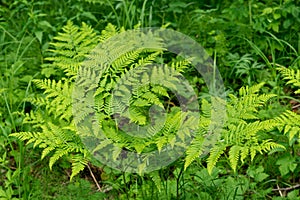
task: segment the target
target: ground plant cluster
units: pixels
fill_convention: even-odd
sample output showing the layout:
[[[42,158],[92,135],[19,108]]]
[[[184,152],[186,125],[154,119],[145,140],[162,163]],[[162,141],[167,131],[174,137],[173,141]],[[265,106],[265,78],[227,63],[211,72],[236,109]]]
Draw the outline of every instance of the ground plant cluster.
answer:
[[[183,199],[256,199],[293,200],[300,199],[300,1],[288,0],[199,0],[63,0],[1,0],[0,5],[0,200],[55,199]],[[127,31],[148,27],[155,27],[162,30],[169,29],[185,34],[202,46],[211,60],[207,73],[214,75],[217,70],[225,87],[220,96],[216,96],[201,74],[197,72],[192,61],[174,53],[164,50],[164,40],[157,35],[145,31],[144,36],[149,39],[151,48],[130,49],[135,43],[127,43],[127,53],[121,54],[124,47],[108,41],[112,38]],[[139,155],[145,154],[136,172],[117,170],[100,161],[95,155],[99,152],[104,159],[121,160],[127,157],[123,150]],[[184,153],[168,165],[145,174],[150,158],[166,153],[165,147],[174,151],[184,148]],[[192,88],[194,96],[188,93],[177,95],[176,90],[186,90],[185,84]],[[91,115],[95,116],[94,126],[84,126]],[[95,141],[89,140],[90,133],[101,130],[102,136],[96,134]],[[142,128],[146,137],[136,137]],[[98,44],[106,44],[107,50],[100,49]],[[152,114],[164,109],[164,115]],[[188,110],[198,106],[199,112]],[[183,109],[182,102],[188,107]],[[106,61],[114,57],[112,62]]]

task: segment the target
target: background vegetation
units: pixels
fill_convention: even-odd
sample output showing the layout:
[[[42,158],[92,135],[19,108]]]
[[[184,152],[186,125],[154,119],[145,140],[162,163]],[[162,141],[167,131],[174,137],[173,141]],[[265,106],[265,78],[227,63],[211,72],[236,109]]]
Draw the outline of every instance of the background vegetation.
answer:
[[[240,0],[234,1],[206,0],[202,1],[172,0],[69,0],[63,1],[49,0],[3,0],[0,5],[0,108],[0,199],[179,199],[299,199],[300,183],[300,149],[299,145],[300,129],[299,105],[300,73],[300,2],[291,0]],[[68,109],[68,96],[61,100],[62,95],[71,89],[77,70],[75,66],[83,60],[85,55],[98,43],[124,29],[132,29],[137,25],[141,27],[158,27],[165,26],[190,36],[205,48],[222,75],[228,97],[227,112],[228,119],[223,127],[221,135],[222,142],[216,144],[210,152],[202,157],[201,140],[206,133],[210,117],[211,100],[207,99],[207,89],[202,78],[195,76],[188,63],[181,62],[180,59],[164,52],[135,52],[124,57],[124,61],[113,64],[107,76],[111,82],[101,82],[106,91],[99,91],[99,99],[108,98],[112,82],[119,80],[122,72],[147,57],[147,63],[159,62],[174,66],[175,71],[183,74],[189,81],[198,95],[202,122],[199,126],[199,133],[187,151],[186,155],[167,167],[149,174],[131,174],[113,170],[92,159],[72,128],[74,124],[72,115],[64,115],[64,109]],[[159,100],[154,102],[149,96],[145,96],[146,103],[159,105],[174,101],[174,97],[168,95],[160,88],[160,94],[153,92]],[[103,114],[103,127],[108,126],[112,119],[101,105],[98,112]],[[150,144],[155,149],[160,149],[158,140]],[[132,139],[122,138],[119,145],[125,144]],[[175,116],[177,109],[169,110],[170,116]],[[135,122],[143,124],[141,114]],[[136,143],[132,142],[130,148],[137,150]],[[167,133],[171,137],[176,130],[175,128]],[[71,48],[68,43],[77,41]],[[62,127],[71,127],[68,131]],[[170,125],[177,122],[170,120]],[[62,109],[59,105],[65,105]]]

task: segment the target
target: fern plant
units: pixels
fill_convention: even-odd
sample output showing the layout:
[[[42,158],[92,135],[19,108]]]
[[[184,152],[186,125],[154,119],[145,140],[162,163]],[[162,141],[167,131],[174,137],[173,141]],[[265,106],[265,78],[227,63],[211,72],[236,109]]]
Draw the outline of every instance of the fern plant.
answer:
[[[11,134],[17,137],[43,149],[42,159],[50,155],[49,164],[50,168],[63,156],[68,158],[72,163],[72,173],[71,178],[80,172],[93,157],[91,153],[104,161],[112,158],[115,161],[122,159],[126,164],[137,164],[140,172],[144,171],[157,156],[163,154],[167,156],[170,151],[181,151],[186,148],[190,140],[194,137],[186,153],[185,169],[196,158],[207,151],[206,144],[209,135],[214,135],[214,129],[209,128],[219,123],[218,119],[211,119],[211,116],[216,116],[212,103],[203,99],[201,103],[201,115],[199,120],[197,114],[186,108],[181,108],[180,102],[187,102],[187,106],[196,108],[195,102],[189,102],[194,97],[187,88],[180,74],[190,65],[187,61],[172,61],[166,65],[153,65],[158,56],[163,56],[163,41],[150,33],[144,33],[145,41],[128,40],[133,44],[122,44],[108,39],[117,34],[123,33],[124,29],[118,29],[110,24],[99,35],[90,27],[84,24],[80,28],[69,22],[55,38],[55,42],[51,43],[50,56],[45,59],[49,62],[43,65],[43,73],[50,78],[34,81],[35,85],[45,92],[27,100],[37,106],[36,110],[27,114],[24,123],[32,124],[32,131]],[[263,83],[250,87],[244,87],[239,90],[239,96],[229,95],[230,100],[227,104],[227,119],[211,151],[207,161],[210,173],[221,156],[227,153],[231,168],[235,171],[239,162],[244,162],[249,156],[252,161],[258,153],[274,151],[285,148],[268,138],[261,137],[261,133],[269,132],[277,127],[289,133],[291,139],[300,131],[290,124],[292,119],[300,120],[298,116],[288,111],[274,119],[262,120],[258,118],[258,111],[275,95],[258,93]],[[177,88],[186,93],[180,95],[179,102],[175,101]],[[151,48],[135,48],[140,42]],[[123,160],[130,152],[135,159]],[[221,99],[213,98],[210,100],[224,104]],[[144,44],[150,40],[151,44]]]
[[[295,86],[296,88],[300,88],[300,71],[299,69],[297,70],[292,69],[284,67],[278,67],[277,69],[282,75],[284,80],[287,80],[287,83],[285,84],[289,84]],[[295,92],[295,94],[299,94],[300,93],[300,89],[297,89]]]
[[[280,128],[284,133],[288,137],[290,146],[292,146],[295,142],[299,140],[300,134],[300,118],[299,114],[289,110],[285,112],[280,116],[276,118],[277,122],[281,124]],[[300,69],[296,70],[288,68],[282,67],[278,67],[277,69],[282,75],[284,80],[288,80],[286,84],[289,84],[295,87],[296,89],[294,93],[299,95],[300,91]]]
[[[113,36],[124,31],[110,24],[99,35],[90,27],[83,23],[80,28],[68,22],[61,33],[54,37],[55,41],[51,43],[49,56],[45,60],[49,62],[43,65],[43,73],[48,78],[34,81],[36,87],[44,91],[43,94],[38,94],[33,98],[27,99],[38,108],[26,115],[24,122],[32,125],[32,131],[15,133],[11,135],[23,140],[27,140],[27,144],[33,143],[33,147],[38,147],[43,149],[41,158],[50,157],[49,163],[50,169],[60,157],[67,157],[72,164],[72,170],[71,179],[82,170],[93,157],[91,153],[95,155],[100,152],[110,152],[102,156],[116,160],[124,158],[124,149],[140,157],[138,163],[140,173],[146,168],[149,161],[159,154],[164,154],[166,149],[178,150],[182,148],[190,138],[189,130],[197,127],[197,117],[188,111],[183,111],[176,102],[172,102],[174,98],[174,93],[179,85],[183,91],[187,88],[182,82],[181,71],[188,66],[188,62],[180,61],[173,61],[168,65],[158,66],[153,64],[156,58],[162,55],[163,51],[162,40],[150,33],[145,33],[145,41],[137,41],[133,37],[132,44],[120,45],[108,39]],[[141,42],[150,48],[134,48],[128,51],[128,48],[135,46]],[[193,95],[188,92],[180,99],[187,102]],[[148,117],[151,112],[160,112],[153,118]],[[91,116],[96,117],[89,121]],[[164,107],[168,108],[162,113]],[[151,44],[145,44],[150,40]],[[85,124],[91,122],[89,126]]]
[[[227,119],[222,129],[219,140],[216,143],[211,149],[207,161],[207,168],[210,174],[213,168],[219,160],[221,156],[226,155],[232,169],[236,171],[239,162],[244,162],[249,156],[252,161],[258,153],[274,151],[277,149],[286,149],[283,145],[278,144],[271,139],[262,137],[260,133],[269,132],[279,126],[279,123],[274,119],[263,120],[259,119],[258,114],[259,109],[263,107],[268,101],[270,99],[276,95],[270,94],[260,94],[258,93],[263,84],[263,83],[250,87],[242,87],[239,91],[239,96],[229,95],[230,99],[226,106],[227,108]],[[204,150],[203,148],[204,136],[207,132],[210,123],[214,123],[214,119],[210,120],[211,112],[211,103],[204,99],[202,101],[203,112],[201,116],[200,130],[198,135],[194,139],[191,145],[187,151],[187,155],[185,160],[185,168],[187,168],[191,162],[202,154]]]
[[[180,96],[182,102],[186,102],[193,97],[180,73],[189,63],[181,61],[173,61],[167,65],[161,65],[153,64],[157,56],[162,54],[163,48],[161,39],[151,33],[146,33],[139,39],[129,32],[94,49],[78,73],[74,95],[74,105],[75,121],[85,142],[96,157],[106,164],[112,157],[115,162],[111,166],[128,171],[136,172],[133,166],[138,166],[139,173],[146,170],[153,171],[157,164],[157,156],[168,158],[172,148],[174,152],[181,152],[190,138],[189,129],[197,129],[197,116],[189,109],[181,109],[179,103],[173,103],[174,97],[179,95],[176,91],[184,91]],[[126,44],[122,43],[122,38],[127,38]],[[191,107],[196,106],[195,101],[191,101]],[[93,83],[99,83],[99,87]],[[95,110],[90,108],[95,106]],[[117,164],[120,159],[121,163]]]
[[[11,134],[11,136],[15,136],[22,140],[27,140],[27,144],[33,143],[33,146],[43,148],[42,159],[51,154],[49,162],[50,169],[56,161],[63,156],[67,156],[72,163],[72,173],[70,179],[84,169],[90,158],[89,153],[85,148],[77,132],[73,120],[72,105],[72,95],[73,85],[72,81],[76,76],[79,65],[84,59],[86,54],[96,45],[99,40],[93,29],[83,23],[81,29],[69,22],[63,29],[64,32],[55,37],[56,42],[52,43],[49,51],[52,52],[51,56],[44,59],[52,62],[43,65],[43,73],[49,76],[53,74],[57,76],[63,72],[66,74],[58,80],[52,79],[34,80],[35,85],[40,89],[44,90],[43,95],[37,94],[35,98],[27,98],[28,101],[37,106],[37,110],[26,114],[24,123],[31,124],[33,129],[31,132],[23,132]]]

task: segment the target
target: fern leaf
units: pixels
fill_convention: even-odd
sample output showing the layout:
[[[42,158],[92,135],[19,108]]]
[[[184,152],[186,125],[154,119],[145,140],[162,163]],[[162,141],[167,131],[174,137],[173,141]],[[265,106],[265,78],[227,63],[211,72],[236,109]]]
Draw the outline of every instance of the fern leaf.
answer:
[[[41,157],[41,159],[43,159],[51,152],[56,148],[53,146],[48,146],[48,147],[43,149]]]
[[[296,70],[283,67],[281,67],[277,68],[278,72],[279,70],[280,72],[283,76],[285,80],[288,80],[286,84],[290,84],[298,88],[300,88],[300,70],[298,69]],[[295,92],[295,94],[299,94],[300,93],[300,89],[297,89]]]
[[[77,155],[73,155],[72,160],[72,172],[70,178],[71,181],[72,179],[72,178],[78,174],[83,170],[84,170],[85,167],[88,163],[88,161],[79,154],[75,154]]]
[[[198,157],[201,155],[203,147],[204,137],[196,137],[192,142],[190,146],[188,148],[186,152],[187,156],[186,154],[184,168],[186,170],[189,165]]]
[[[158,171],[154,172],[153,171],[150,175],[151,178],[155,185],[159,192],[160,190],[161,192],[162,187],[161,182],[162,184],[162,181],[159,175]]]
[[[52,167],[57,160],[63,156],[68,154],[69,152],[69,150],[67,149],[57,149],[54,154],[50,157],[49,164],[50,169],[52,169]]]
[[[96,35],[92,28],[84,23],[82,25],[80,28],[75,26],[70,20],[64,28],[63,26],[63,32],[54,38],[56,42],[49,43],[53,48],[48,51],[52,51],[55,56],[46,58],[46,60],[51,61],[55,67],[56,66],[64,71],[69,78],[74,78],[77,74],[78,67],[81,66],[82,61],[85,59],[85,55],[91,50],[93,49],[99,40]],[[44,65],[45,68],[50,66]]]
[[[241,162],[244,163],[244,161],[247,157],[249,153],[249,147],[247,146],[243,146],[245,147],[241,147],[240,152],[241,157],[240,158]]]
[[[211,174],[213,169],[220,157],[224,152],[226,148],[226,145],[222,144],[219,144],[215,146],[211,149],[210,154],[207,160],[207,167],[209,174]]]
[[[229,159],[231,167],[234,171],[235,173],[237,166],[240,154],[241,147],[236,145],[235,145],[231,147],[229,151]]]

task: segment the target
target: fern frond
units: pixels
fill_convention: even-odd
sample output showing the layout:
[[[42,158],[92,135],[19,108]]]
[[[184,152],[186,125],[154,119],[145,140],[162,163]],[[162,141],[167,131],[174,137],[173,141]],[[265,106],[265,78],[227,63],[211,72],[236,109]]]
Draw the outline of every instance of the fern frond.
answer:
[[[237,166],[240,155],[241,147],[237,145],[235,145],[231,147],[229,151],[229,160],[231,168],[234,170],[235,173]]]
[[[187,148],[185,160],[184,169],[186,170],[189,165],[197,158],[201,155],[203,150],[202,149],[203,147],[204,137],[196,137],[192,142],[190,146]]]
[[[243,164],[244,162],[244,161],[247,157],[249,154],[249,147],[247,146],[242,146],[244,147],[240,147],[240,157],[241,155],[240,159]]]
[[[142,50],[138,50],[136,51],[131,51],[125,54],[118,58],[114,61],[109,69],[110,73],[113,74],[113,78],[118,78],[121,74],[125,72],[126,69],[138,59]]]
[[[276,69],[281,73],[285,80],[287,80],[289,81],[285,84],[290,84],[298,88],[300,88],[300,70],[298,69],[296,70],[283,67],[280,67]],[[297,89],[295,92],[295,94],[299,94],[300,93],[300,89]]]
[[[88,164],[88,160],[85,158],[80,154],[75,154],[77,155],[73,155],[71,159],[72,161],[72,172],[70,178],[71,181],[72,179],[72,178],[78,174],[83,170],[84,170],[85,166]]]
[[[49,163],[50,170],[51,169],[52,171],[52,167],[57,160],[65,155],[67,155],[71,152],[70,151],[69,149],[63,149],[59,148],[59,150],[58,148],[50,158]]]
[[[84,23],[83,22],[80,28],[76,26],[70,21],[68,21],[67,25],[63,28],[63,32],[59,33],[57,36],[53,38],[57,41],[49,43],[53,48],[48,51],[52,52],[55,56],[47,57],[46,60],[51,61],[53,66],[55,66],[64,71],[67,76],[71,78],[75,78],[78,69],[81,65],[86,56],[96,45],[99,41],[99,39],[94,31],[91,27]],[[49,65],[44,66],[49,68]]]
[[[100,42],[103,42],[113,36],[117,34],[118,33],[119,33],[119,29],[118,31],[117,27],[110,23],[108,23],[108,24],[105,28],[105,29],[101,31]],[[120,32],[122,32],[122,28],[121,30]]]
[[[287,110],[289,111],[286,111],[279,116],[274,119],[278,124],[278,126],[277,126],[279,130],[283,130],[284,134],[288,136],[290,143],[291,146],[293,141],[296,136],[299,138],[300,136],[300,115],[299,115],[294,112]]]
[[[177,72],[181,73],[185,72],[188,67],[189,67],[190,63],[189,61],[185,60],[178,60],[180,61],[171,62],[170,66],[176,70]]]
[[[35,102],[36,102],[41,106],[45,106],[45,107],[49,113],[49,114],[53,114],[56,118],[64,119],[68,121],[70,121],[73,114],[71,108],[72,100],[71,95],[72,97],[72,87],[68,81],[63,82],[61,81],[57,81],[57,82],[54,80],[47,79],[43,80],[35,80],[33,81],[37,86],[38,87],[44,90],[44,94],[46,94],[45,102],[37,99]]]
[[[53,146],[49,146],[45,148],[44,148],[41,155],[41,159],[43,159],[50,153],[54,150],[55,150],[55,147]],[[51,166],[52,168],[52,165]]]
[[[209,174],[211,174],[214,167],[221,156],[224,152],[226,148],[226,145],[222,144],[218,144],[216,145],[211,149],[210,154],[207,160],[207,167]]]
[[[249,87],[250,86],[241,87],[239,90],[239,95],[242,96],[248,96],[254,94],[255,94],[262,88],[265,83],[263,82],[261,83],[260,83],[256,85]]]
[[[151,179],[154,183],[156,187],[160,192],[162,188],[162,184],[161,184],[162,182],[161,177],[159,175],[158,171],[154,171],[156,172],[152,172],[150,175]]]
[[[264,140],[260,146],[261,150],[265,152],[269,152],[274,149],[283,149],[285,150],[286,148],[284,146],[271,141],[272,140],[265,140],[265,142]]]
[[[137,62],[136,64],[135,62],[135,67],[144,66],[151,64],[152,64],[159,55],[162,54],[162,51],[155,51],[155,52],[150,54],[150,55],[145,56],[147,57],[141,57]]]
[[[231,168],[236,172],[239,160],[243,163],[249,156],[252,162],[257,153],[272,152],[279,149],[284,149],[284,146],[281,145],[274,142],[268,138],[262,137],[262,133],[267,133],[278,127],[282,127],[286,132],[290,132],[294,137],[297,131],[294,125],[290,124],[298,120],[291,120],[290,112],[283,114],[279,117],[273,119],[261,120],[258,115],[258,111],[264,107],[269,100],[276,95],[270,94],[258,94],[263,84],[263,83],[249,87],[242,87],[239,91],[239,96],[229,94],[230,100],[226,105],[227,117],[220,134],[219,141],[211,148],[207,163],[208,170],[211,174],[213,168],[223,154],[228,154],[228,158]],[[202,141],[202,137],[211,134],[209,128],[214,121],[211,118],[213,109],[212,108],[211,103],[203,99],[201,109],[202,113],[200,119],[199,130],[202,134],[201,136],[196,135],[187,151],[185,166],[188,166],[199,154],[204,145],[195,141],[199,140]],[[298,117],[296,114],[292,114],[294,119]],[[230,151],[225,152],[225,148]]]

